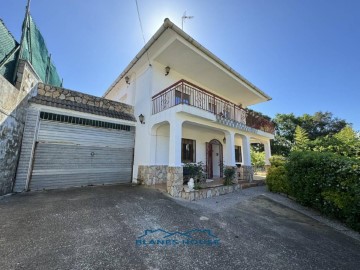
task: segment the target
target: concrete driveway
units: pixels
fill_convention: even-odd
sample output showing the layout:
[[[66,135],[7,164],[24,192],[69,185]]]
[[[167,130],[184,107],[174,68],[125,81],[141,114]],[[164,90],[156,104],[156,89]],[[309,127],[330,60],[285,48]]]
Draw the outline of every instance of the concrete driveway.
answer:
[[[226,196],[193,203],[173,199],[155,190],[136,186],[108,186],[30,193],[0,198],[0,269],[7,269],[248,269],[359,269],[360,259],[360,242],[298,212],[284,206],[260,194],[242,199],[242,192],[234,193],[229,201]],[[161,231],[149,231],[161,228]]]

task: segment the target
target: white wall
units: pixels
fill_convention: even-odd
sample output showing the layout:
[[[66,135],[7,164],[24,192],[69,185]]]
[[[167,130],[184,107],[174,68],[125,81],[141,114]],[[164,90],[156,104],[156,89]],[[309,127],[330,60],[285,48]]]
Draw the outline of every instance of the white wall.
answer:
[[[156,161],[156,165],[168,165],[169,159],[169,128],[170,128],[169,124],[164,124],[157,129],[156,140],[156,155],[155,159]]]
[[[200,162],[201,160],[205,165],[206,161],[206,142],[210,142],[212,139],[216,139],[223,143],[223,141],[224,135],[217,133],[213,133],[212,134],[211,129],[198,128],[197,130],[195,126],[186,126],[186,123],[183,127],[183,135],[182,137],[186,139],[191,139],[196,141],[196,162]]]

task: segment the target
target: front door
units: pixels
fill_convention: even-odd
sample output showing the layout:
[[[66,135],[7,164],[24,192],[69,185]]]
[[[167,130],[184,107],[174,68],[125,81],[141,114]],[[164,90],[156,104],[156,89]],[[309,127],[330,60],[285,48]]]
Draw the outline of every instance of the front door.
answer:
[[[206,144],[206,160],[207,178],[211,179],[215,176],[220,177],[218,176],[223,177],[223,170],[222,166],[223,160],[223,149],[222,145],[219,140],[214,139],[207,143]]]

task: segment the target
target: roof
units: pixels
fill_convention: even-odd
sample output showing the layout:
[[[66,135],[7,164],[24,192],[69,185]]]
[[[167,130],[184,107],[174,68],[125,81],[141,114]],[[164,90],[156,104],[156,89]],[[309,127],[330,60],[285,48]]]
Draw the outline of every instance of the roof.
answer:
[[[50,97],[38,95],[31,98],[29,102],[48,106],[77,111],[87,113],[104,116],[114,118],[126,120],[136,122],[134,115],[121,112],[112,111],[108,109],[100,108],[89,105],[76,103],[76,102],[66,100],[62,100]]]
[[[262,96],[268,100],[272,99],[271,97],[254,85],[233,69],[223,61],[203,46],[182,30],[167,18],[165,18],[163,25],[159,29],[145,45],[135,57],[113,83],[104,94],[103,97],[107,95],[114,87],[130,70],[138,61],[149,49],[159,38],[167,29],[171,29],[190,43],[198,49],[220,65],[240,80],[260,94]]]
[[[19,45],[11,33],[6,27],[3,21],[0,18],[0,64],[4,64],[0,69],[0,74],[4,76],[8,81],[12,81],[15,68],[16,60],[18,53],[18,47]]]

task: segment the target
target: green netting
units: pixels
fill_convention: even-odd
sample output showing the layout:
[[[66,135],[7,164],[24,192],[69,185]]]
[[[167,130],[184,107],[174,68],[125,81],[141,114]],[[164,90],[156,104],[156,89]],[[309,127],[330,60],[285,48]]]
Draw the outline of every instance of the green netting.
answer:
[[[0,70],[0,74],[5,77],[8,81],[12,81],[13,79],[13,75],[15,70],[17,55],[18,57],[18,51],[15,52],[16,48],[20,45],[18,43],[11,34],[6,27],[2,20],[0,20],[0,66],[1,66]]]
[[[61,86],[61,80],[56,70],[56,68],[50,58],[44,39],[31,16],[29,14],[27,27],[25,31],[24,41],[22,49],[20,58],[29,61],[32,65],[34,69],[39,76],[43,82],[56,86]]]

